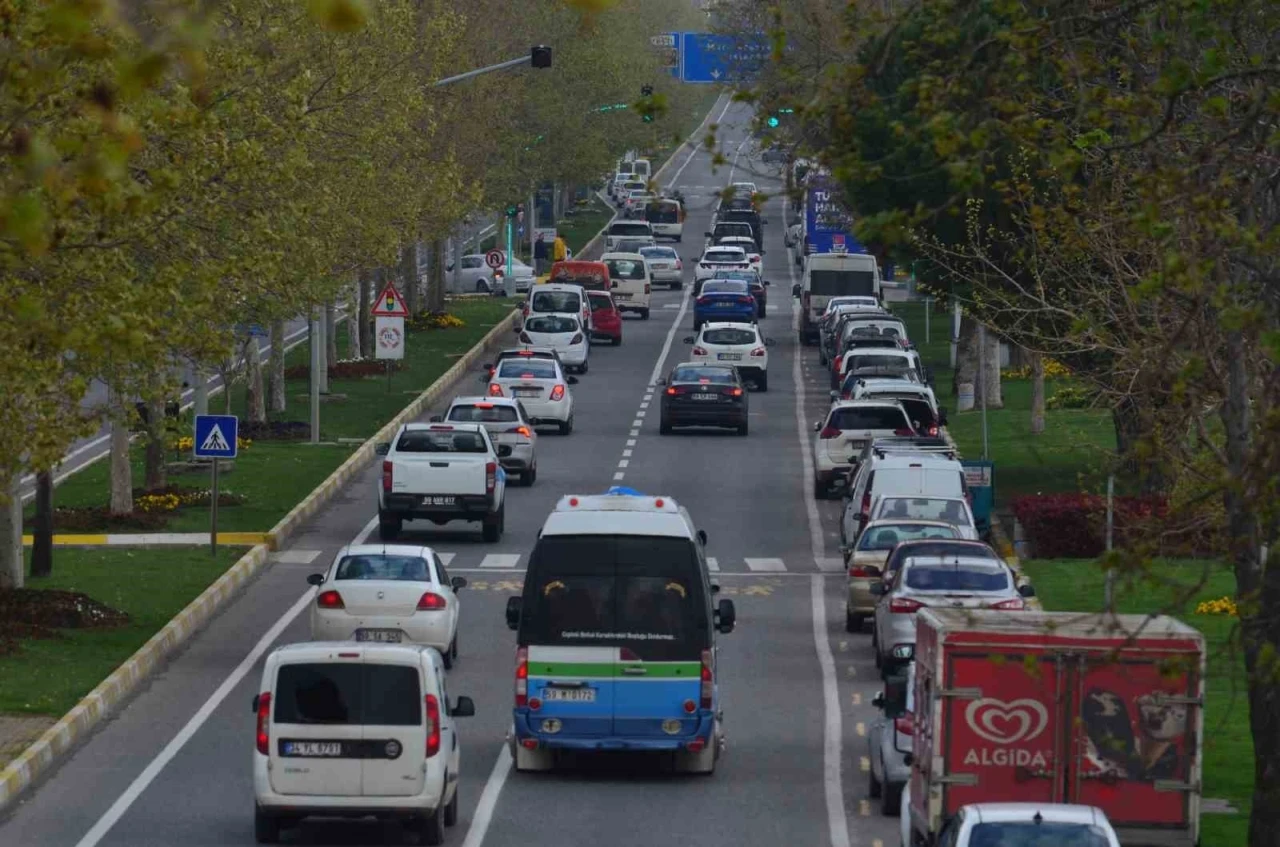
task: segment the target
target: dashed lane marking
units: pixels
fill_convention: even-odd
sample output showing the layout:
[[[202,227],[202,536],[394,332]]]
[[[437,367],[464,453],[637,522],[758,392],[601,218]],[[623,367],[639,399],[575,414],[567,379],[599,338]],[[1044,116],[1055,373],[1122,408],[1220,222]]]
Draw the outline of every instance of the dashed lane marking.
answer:
[[[709,571],[714,572],[719,572],[720,570],[719,564],[717,558],[713,557],[708,557],[707,562]]]
[[[749,570],[757,572],[777,572],[786,571],[786,566],[782,559],[778,558],[747,558],[744,560]]]
[[[859,762],[860,770],[865,773],[870,771],[871,765],[869,758],[865,756],[861,756]]]
[[[271,558],[274,562],[284,564],[309,564],[313,561],[323,552],[318,550],[292,549],[274,553]]]
[[[507,569],[513,569],[518,563],[522,554],[486,554],[479,566],[484,569],[500,568]]]
[[[435,554],[440,561],[447,569],[457,554],[452,552],[439,552]]]
[[[625,477],[625,472],[622,471],[618,471],[613,474],[613,481],[622,481]]]

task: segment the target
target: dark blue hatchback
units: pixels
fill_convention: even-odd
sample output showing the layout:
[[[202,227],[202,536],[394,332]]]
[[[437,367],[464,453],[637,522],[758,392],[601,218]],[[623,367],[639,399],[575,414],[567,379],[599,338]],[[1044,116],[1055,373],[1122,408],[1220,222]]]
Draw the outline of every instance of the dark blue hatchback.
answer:
[[[744,281],[712,279],[705,281],[695,302],[694,315],[694,331],[699,330],[704,323],[710,321],[730,321],[755,323],[757,315],[756,299],[751,295],[748,283]]]

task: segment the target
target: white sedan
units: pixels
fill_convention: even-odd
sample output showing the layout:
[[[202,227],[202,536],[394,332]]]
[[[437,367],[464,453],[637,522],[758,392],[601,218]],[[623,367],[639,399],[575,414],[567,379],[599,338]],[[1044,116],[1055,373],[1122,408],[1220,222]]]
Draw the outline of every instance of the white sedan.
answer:
[[[697,336],[686,337],[684,342],[693,344],[689,361],[696,363],[719,364],[729,364],[735,366],[744,380],[754,383],[756,390],[763,392],[768,391],[768,347],[774,345],[774,340],[762,337],[757,325],[749,323],[729,322],[708,322],[702,326]]]
[[[411,545],[360,544],[341,548],[326,573],[310,574],[307,582],[317,588],[311,610],[311,641],[353,641],[383,643],[410,642],[432,646],[441,651],[447,668],[457,657],[457,635],[460,607],[457,592],[467,584],[463,577],[450,578],[430,547]]]
[[[487,378],[488,384],[487,395],[497,397],[513,397],[520,400],[534,425],[556,425],[563,436],[572,432],[574,421],[573,398],[568,386],[577,384],[577,377],[565,375],[558,360],[528,357],[502,359]]]
[[[706,249],[695,267],[695,280],[707,279],[715,275],[715,271],[728,270],[749,270],[751,266],[745,251],[740,247],[724,247],[714,246]]]
[[[496,287],[496,280],[505,274],[505,265],[496,272],[488,267],[483,254],[469,254],[461,257],[456,273],[456,281],[454,290],[460,293],[493,293]],[[535,279],[534,269],[512,256],[512,272],[517,293],[528,292]],[[445,269],[451,273],[455,273],[455,265],[451,263]]]
[[[565,313],[535,313],[526,318],[518,339],[523,343],[553,349],[567,369],[573,369],[580,373],[586,373],[588,369],[589,347],[587,336],[577,315]]]

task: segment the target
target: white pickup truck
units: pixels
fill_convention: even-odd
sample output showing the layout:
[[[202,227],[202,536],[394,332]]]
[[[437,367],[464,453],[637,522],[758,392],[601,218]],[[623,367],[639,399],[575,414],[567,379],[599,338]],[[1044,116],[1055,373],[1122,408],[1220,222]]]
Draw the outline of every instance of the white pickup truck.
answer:
[[[425,519],[440,525],[456,520],[481,521],[484,541],[497,542],[504,532],[506,476],[499,459],[512,449],[508,446],[495,446],[483,425],[470,423],[412,423],[401,426],[392,442],[377,445],[376,453],[383,457],[381,476],[377,488],[380,538],[384,541],[395,541],[405,520]]]

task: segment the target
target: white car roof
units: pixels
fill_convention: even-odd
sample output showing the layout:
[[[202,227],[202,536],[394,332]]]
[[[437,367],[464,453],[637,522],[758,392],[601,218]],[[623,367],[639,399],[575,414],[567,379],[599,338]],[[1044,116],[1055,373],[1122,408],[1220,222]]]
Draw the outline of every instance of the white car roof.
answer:
[[[857,355],[896,356],[904,359],[911,360],[913,356],[912,352],[898,347],[888,347],[884,348],[855,348],[844,352],[843,358],[848,358]]]
[[[1040,814],[1046,822],[1091,824],[1111,828],[1105,813],[1098,807],[1076,804],[1044,804],[1009,802],[993,802],[968,805],[963,808],[966,814],[972,814],[981,822],[1006,822],[1031,821],[1036,814]]]
[[[886,453],[882,456],[872,455],[872,461],[876,470],[894,470],[907,469],[917,465],[929,470],[951,470],[962,471],[962,466],[958,460],[941,455],[926,453],[904,452],[900,453]]]
[[[688,513],[671,497],[664,495],[603,494],[599,495],[567,495],[561,498],[543,526],[541,535],[640,535],[673,537],[694,540],[695,531]]]
[[[570,283],[547,282],[539,285],[531,292],[530,297],[540,292],[554,291],[567,291],[582,294],[585,290],[581,285]]]
[[[622,259],[634,261],[639,261],[643,262],[644,257],[641,253],[621,252],[610,252],[602,254],[600,261],[607,261],[611,259]]]
[[[900,493],[887,492],[876,496],[875,501],[877,504],[886,500],[901,499],[911,499],[938,500],[962,502],[968,504],[967,498],[963,496],[930,494]],[[888,518],[883,518],[880,520],[891,520]]]
[[[884,526],[914,526],[943,528],[955,530],[955,525],[947,522],[942,521],[912,518],[878,518],[867,523],[863,531],[864,533],[873,528]],[[882,495],[879,499],[886,497],[905,496],[909,495]]]
[[[500,397],[484,395],[469,395],[467,396],[457,396],[450,403],[450,408],[461,405],[491,404],[495,406],[501,405],[515,407],[518,405],[517,398]],[[431,550],[424,547],[423,549]]]
[[[403,431],[421,432],[443,427],[448,429],[477,432],[486,432],[483,424],[468,422],[430,423],[415,422],[403,424]]]
[[[343,641],[315,641],[288,644],[275,648],[267,659],[277,665],[321,662],[348,663],[359,661],[371,661],[378,664],[421,666],[423,654],[429,651],[436,652],[436,648],[419,644],[396,644]]]
[[[831,411],[846,408],[858,408],[892,406],[902,409],[901,405],[896,399],[890,398],[879,399],[875,398],[860,398],[856,399],[840,400],[831,405]]]
[[[860,387],[860,391],[873,393],[891,391],[914,394],[932,399],[936,399],[932,389],[921,383],[898,379],[875,378],[865,380]]]
[[[940,555],[933,554],[929,555],[908,555],[903,558],[903,566],[942,567],[952,565],[975,566],[985,566],[1008,571],[1008,565],[1001,560],[986,557],[961,554]]]

